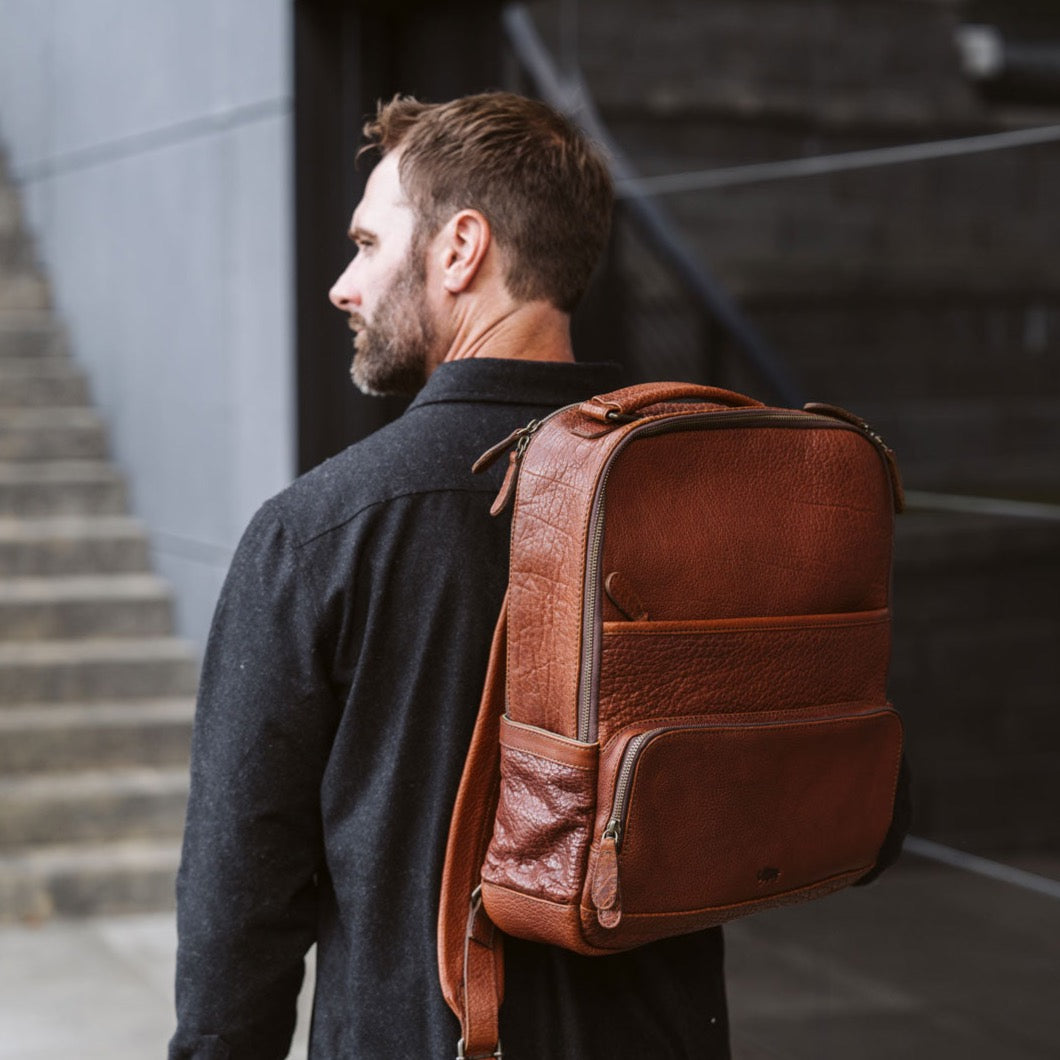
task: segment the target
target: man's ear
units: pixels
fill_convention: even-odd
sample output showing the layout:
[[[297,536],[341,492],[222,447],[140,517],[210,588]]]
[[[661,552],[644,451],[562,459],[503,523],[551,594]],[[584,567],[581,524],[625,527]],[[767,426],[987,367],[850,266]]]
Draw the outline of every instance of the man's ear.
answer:
[[[469,287],[478,273],[491,244],[491,232],[488,220],[481,212],[473,209],[465,209],[453,216],[445,226],[442,250],[443,284],[446,291],[452,294],[460,293]]]

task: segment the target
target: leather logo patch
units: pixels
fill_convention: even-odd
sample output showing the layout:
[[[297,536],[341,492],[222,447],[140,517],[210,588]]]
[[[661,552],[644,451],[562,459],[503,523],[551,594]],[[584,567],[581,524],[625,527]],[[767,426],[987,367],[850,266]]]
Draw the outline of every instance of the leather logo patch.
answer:
[[[779,878],[781,874],[779,869],[774,867],[767,866],[760,869],[757,874],[757,880],[761,883],[770,883],[775,882]]]

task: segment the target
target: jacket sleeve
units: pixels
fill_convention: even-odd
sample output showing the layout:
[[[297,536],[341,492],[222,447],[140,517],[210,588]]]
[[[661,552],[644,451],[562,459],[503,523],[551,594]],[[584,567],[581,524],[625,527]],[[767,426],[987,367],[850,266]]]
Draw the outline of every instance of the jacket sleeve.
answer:
[[[265,1059],[286,1057],[294,1027],[296,1000],[303,977],[305,953],[316,937],[316,883],[323,865],[320,786],[334,730],[336,706],[318,646],[321,636],[312,586],[271,503],[254,518],[239,545],[218,603],[205,655],[193,733],[190,798],[178,882],[177,1029],[169,1048],[170,1060]]]

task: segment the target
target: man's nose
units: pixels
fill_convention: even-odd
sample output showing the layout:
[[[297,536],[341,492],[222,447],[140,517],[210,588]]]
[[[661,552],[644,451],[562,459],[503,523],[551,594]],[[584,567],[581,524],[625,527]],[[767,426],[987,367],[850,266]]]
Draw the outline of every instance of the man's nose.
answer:
[[[352,276],[353,266],[352,260],[330,289],[328,296],[333,305],[340,310],[349,312],[361,302]]]

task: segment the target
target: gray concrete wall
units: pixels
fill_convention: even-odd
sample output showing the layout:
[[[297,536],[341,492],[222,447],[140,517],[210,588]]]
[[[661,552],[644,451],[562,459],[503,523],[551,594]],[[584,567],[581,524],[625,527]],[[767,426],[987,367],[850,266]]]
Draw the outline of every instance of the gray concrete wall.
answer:
[[[0,0],[0,136],[75,356],[89,371],[95,399],[109,420],[114,455],[129,478],[133,510],[148,526],[160,569],[176,586],[180,629],[202,645],[223,575],[242,527],[260,502],[288,482],[294,469],[292,249],[291,6],[282,0]]]

